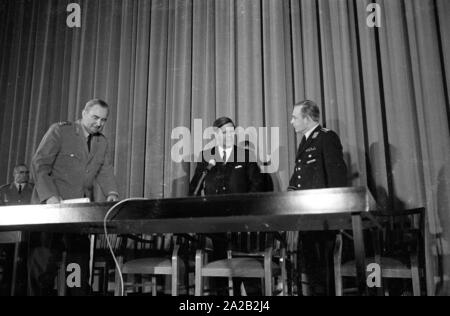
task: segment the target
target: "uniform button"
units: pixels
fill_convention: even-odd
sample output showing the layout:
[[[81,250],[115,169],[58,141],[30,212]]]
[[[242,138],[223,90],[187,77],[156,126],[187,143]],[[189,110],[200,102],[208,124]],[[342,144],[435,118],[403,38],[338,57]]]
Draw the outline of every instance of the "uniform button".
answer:
[[[301,160],[298,160],[298,163],[301,163]]]
[[[298,179],[301,179],[301,176],[298,176]]]
[[[299,185],[297,185],[298,188],[302,188],[301,187],[300,183]]]
[[[226,187],[221,188],[224,190],[226,190]]]
[[[312,155],[309,155],[309,158],[312,158]]]
[[[74,154],[72,154],[69,156],[73,158],[74,156]]]

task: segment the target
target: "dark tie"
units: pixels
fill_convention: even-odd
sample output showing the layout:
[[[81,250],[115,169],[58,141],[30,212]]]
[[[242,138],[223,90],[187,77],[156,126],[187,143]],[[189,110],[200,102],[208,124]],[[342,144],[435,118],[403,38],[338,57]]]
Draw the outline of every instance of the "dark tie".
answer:
[[[299,152],[302,151],[303,147],[304,146],[305,146],[307,139],[306,141],[306,136],[303,136],[299,147]]]
[[[89,133],[87,141],[88,149],[89,153],[91,150],[91,146],[92,136],[94,135],[90,134]]]
[[[22,186],[23,185],[19,184],[18,193],[21,194],[22,192]]]
[[[226,154],[226,150],[224,149],[222,157],[223,159],[223,163],[226,163],[226,157],[227,159]]]

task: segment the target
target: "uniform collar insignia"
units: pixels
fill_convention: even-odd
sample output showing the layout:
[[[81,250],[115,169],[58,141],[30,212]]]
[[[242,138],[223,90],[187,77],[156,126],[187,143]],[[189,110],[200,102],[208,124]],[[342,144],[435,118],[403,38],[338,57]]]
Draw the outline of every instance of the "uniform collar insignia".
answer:
[[[317,137],[319,134],[319,132],[315,132],[312,137],[312,139],[318,138]]]

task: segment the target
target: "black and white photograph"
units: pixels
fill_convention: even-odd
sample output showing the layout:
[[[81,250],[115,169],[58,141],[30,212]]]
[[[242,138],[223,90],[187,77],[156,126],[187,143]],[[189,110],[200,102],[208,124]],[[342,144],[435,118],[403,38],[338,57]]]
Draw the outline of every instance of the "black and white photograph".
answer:
[[[283,304],[301,304],[303,296],[450,296],[450,0],[0,0],[0,296],[140,296],[158,304],[170,304],[173,312],[207,314],[234,312],[280,313]]]

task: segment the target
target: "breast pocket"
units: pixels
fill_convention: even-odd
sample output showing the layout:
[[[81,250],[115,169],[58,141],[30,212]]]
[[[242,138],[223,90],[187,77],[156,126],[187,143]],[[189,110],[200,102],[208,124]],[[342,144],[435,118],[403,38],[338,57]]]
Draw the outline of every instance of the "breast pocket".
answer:
[[[64,152],[60,153],[55,165],[60,168],[66,172],[77,172],[81,170],[82,168],[83,163],[82,158],[79,154],[72,152]]]

